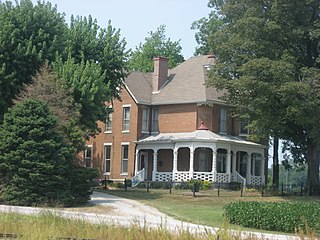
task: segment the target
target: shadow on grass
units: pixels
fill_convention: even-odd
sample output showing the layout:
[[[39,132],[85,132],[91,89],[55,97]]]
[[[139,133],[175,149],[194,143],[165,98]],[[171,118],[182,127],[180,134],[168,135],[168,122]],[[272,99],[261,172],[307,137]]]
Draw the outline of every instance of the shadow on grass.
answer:
[[[149,193],[144,189],[139,189],[135,188],[135,189],[128,188],[126,192],[124,189],[98,189],[97,191],[113,195],[121,197],[128,198],[134,200],[153,200],[158,199],[162,197],[162,195],[166,194],[166,192],[160,192],[150,191]]]

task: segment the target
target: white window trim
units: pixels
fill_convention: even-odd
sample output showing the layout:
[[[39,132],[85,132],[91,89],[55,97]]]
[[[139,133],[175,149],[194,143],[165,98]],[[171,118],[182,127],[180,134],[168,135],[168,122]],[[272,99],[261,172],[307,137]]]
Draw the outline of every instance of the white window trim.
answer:
[[[108,134],[112,133],[112,129],[113,117],[113,111],[110,113],[112,114],[111,125],[111,130],[104,130],[106,131],[104,133]],[[113,107],[112,106],[108,106],[107,109],[113,109]],[[105,129],[106,129],[106,122],[107,123],[105,120]],[[108,114],[110,114],[109,112]],[[108,115],[107,117],[109,117]]]
[[[141,128],[142,130],[144,122],[143,115],[143,111],[146,110],[147,110],[148,115],[147,118],[148,122],[146,123],[148,124],[147,129],[148,129],[147,131],[141,130],[142,133],[147,134],[145,133],[149,133],[150,119],[150,108],[144,107],[142,109],[142,123]]]
[[[158,134],[159,132],[159,108],[153,108],[152,107],[151,114],[151,134]],[[157,112],[158,116],[157,122],[158,124],[158,131],[153,131],[154,129],[154,113],[153,113],[155,109],[157,109],[158,113]]]
[[[129,149],[130,143],[128,142],[121,142],[121,167],[120,171],[121,169],[120,175],[123,176],[127,176],[128,174],[128,172],[122,172],[123,156],[122,157],[123,151],[123,146],[128,146],[128,156],[127,163],[129,163]],[[127,167],[128,169],[128,166]]]
[[[93,152],[93,145],[85,145],[85,148],[90,148],[91,150],[90,164],[90,168],[92,168],[92,164]],[[86,166],[86,159],[84,154],[84,167],[89,168],[87,167]]]
[[[245,137],[250,135],[250,130],[249,129],[245,129],[247,130],[247,133],[241,133],[241,119],[239,122],[239,136],[245,136]]]
[[[227,115],[227,110],[225,108],[221,108],[220,111],[220,119],[219,134],[221,134],[226,135],[227,133],[227,118],[228,118]],[[224,120],[225,122],[225,131],[221,131],[222,126],[221,122],[222,124],[222,111],[226,112],[225,113],[225,117],[226,119]]]
[[[104,152],[105,150],[105,146],[110,146],[110,161],[109,159],[110,163],[110,172],[106,172],[106,164],[104,167],[104,175],[106,176],[110,176],[111,170],[111,155],[112,143],[104,143]],[[106,159],[104,159],[104,162],[106,162]]]
[[[124,114],[124,109],[124,108],[128,108],[130,109],[130,113],[129,126],[129,130],[123,130],[124,122],[123,123],[124,119],[124,115],[122,117],[122,133],[130,133],[131,117],[131,104],[125,104],[123,105],[122,106],[122,114]]]

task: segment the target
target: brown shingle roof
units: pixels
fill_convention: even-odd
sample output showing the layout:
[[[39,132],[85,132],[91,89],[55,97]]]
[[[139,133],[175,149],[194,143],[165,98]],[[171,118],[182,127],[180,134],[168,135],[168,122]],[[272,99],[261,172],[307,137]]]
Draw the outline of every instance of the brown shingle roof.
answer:
[[[217,92],[213,87],[207,88],[204,85],[207,78],[205,65],[206,66],[214,64],[214,58],[208,58],[208,55],[203,56],[198,56],[192,57],[169,71],[169,76],[167,81],[158,93],[152,93],[152,73],[144,73],[134,72],[129,75],[125,82],[130,91],[134,96],[138,103],[155,105],[168,104],[195,103],[210,101],[220,101],[219,98],[222,94],[221,92]]]

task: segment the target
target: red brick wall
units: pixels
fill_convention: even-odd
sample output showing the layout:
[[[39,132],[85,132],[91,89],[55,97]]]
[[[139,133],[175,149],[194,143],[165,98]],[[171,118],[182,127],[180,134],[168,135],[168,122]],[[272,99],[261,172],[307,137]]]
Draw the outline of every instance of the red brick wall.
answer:
[[[197,127],[197,109],[196,104],[183,104],[185,105],[179,104],[181,105],[165,105],[159,107],[159,131],[162,133],[188,132],[196,131]]]
[[[131,178],[134,174],[135,143],[133,141],[137,140],[138,130],[137,122],[138,120],[138,107],[126,89],[122,89],[121,100],[122,101],[114,100],[113,110],[114,109],[112,121],[112,133],[105,133],[105,122],[99,122],[98,125],[101,129],[101,133],[96,136],[90,139],[87,143],[93,145],[93,166],[98,168],[102,177],[104,170],[104,143],[111,143],[111,175],[108,177],[111,179],[127,178]],[[129,143],[128,152],[128,175],[121,175],[122,146],[121,143],[125,143]],[[130,112],[130,130],[127,134],[122,132],[123,105],[131,105]]]

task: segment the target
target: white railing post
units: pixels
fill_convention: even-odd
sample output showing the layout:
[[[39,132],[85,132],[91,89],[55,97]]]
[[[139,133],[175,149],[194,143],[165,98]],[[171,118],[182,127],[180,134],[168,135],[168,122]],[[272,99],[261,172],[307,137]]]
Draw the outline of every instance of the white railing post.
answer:
[[[158,155],[157,150],[154,150],[153,157],[153,168],[152,177],[152,181],[157,181],[155,180],[156,178],[157,170],[157,166],[158,158],[157,160]]]

